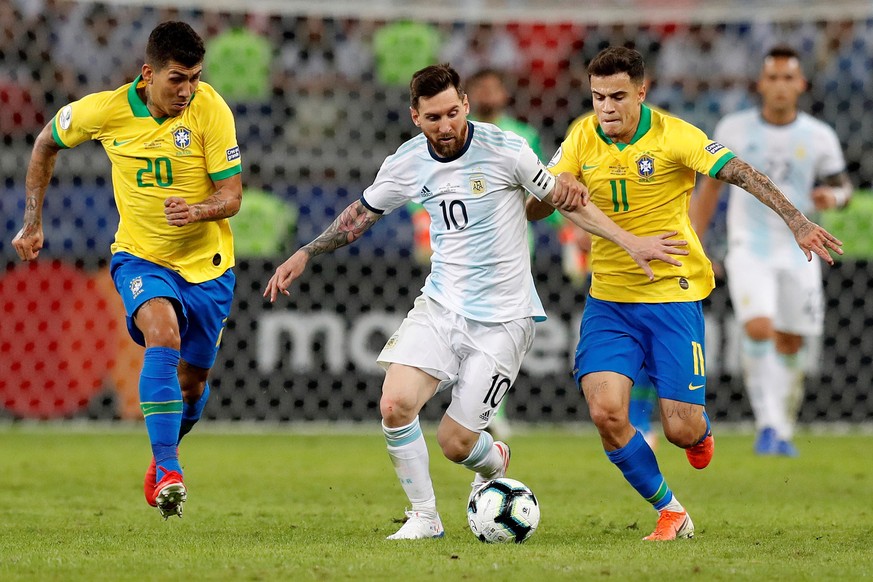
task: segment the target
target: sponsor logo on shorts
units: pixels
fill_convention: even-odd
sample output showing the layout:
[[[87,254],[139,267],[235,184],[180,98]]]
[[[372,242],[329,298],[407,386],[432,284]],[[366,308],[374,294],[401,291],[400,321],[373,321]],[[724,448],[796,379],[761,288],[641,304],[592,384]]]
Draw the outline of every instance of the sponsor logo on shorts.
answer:
[[[712,155],[716,153],[725,147],[721,144],[714,141],[705,146],[705,150]]]
[[[694,391],[702,388],[706,385],[705,384],[695,385],[692,384],[694,383],[689,383],[688,389],[691,391]]]
[[[490,418],[491,412],[492,411],[488,410],[479,415],[480,420],[486,421]]]
[[[130,288],[133,298],[136,298],[143,290],[143,286],[142,277],[138,276],[131,280],[130,284]]]

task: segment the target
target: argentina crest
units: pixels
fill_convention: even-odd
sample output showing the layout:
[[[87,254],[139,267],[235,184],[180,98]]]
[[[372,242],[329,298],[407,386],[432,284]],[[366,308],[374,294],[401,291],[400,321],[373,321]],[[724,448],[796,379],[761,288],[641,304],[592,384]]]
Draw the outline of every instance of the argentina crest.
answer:
[[[487,183],[484,174],[473,174],[470,178],[470,184],[471,192],[473,196],[481,196],[487,193]]]
[[[637,171],[642,180],[641,181],[647,182],[651,180],[655,173],[655,160],[649,153],[643,153],[636,161]]]

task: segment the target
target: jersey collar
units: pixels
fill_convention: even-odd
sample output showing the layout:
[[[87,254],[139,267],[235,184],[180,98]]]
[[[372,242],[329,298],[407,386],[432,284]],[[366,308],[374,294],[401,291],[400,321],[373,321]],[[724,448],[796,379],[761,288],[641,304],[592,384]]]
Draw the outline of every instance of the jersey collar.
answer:
[[[467,124],[468,134],[465,143],[458,153],[451,157],[447,158],[439,157],[433,149],[429,141],[427,143],[428,151],[433,160],[443,163],[449,163],[459,158],[465,154],[469,148],[473,139],[474,125],[468,120]]]
[[[627,145],[631,145],[635,143],[647,133],[651,127],[651,109],[644,104],[641,104],[641,112],[637,130],[634,135],[629,144],[619,143],[614,142],[608,136],[607,137],[598,123],[596,130],[599,137],[605,142],[610,145],[616,145],[621,152]]]
[[[134,116],[137,117],[152,117],[152,116],[146,105],[140,97],[137,91],[137,85],[142,81],[142,76],[138,75],[131,84],[127,94],[129,105]],[[153,117],[157,123],[162,124],[168,117],[157,118]],[[191,102],[196,97],[196,93],[192,95]]]

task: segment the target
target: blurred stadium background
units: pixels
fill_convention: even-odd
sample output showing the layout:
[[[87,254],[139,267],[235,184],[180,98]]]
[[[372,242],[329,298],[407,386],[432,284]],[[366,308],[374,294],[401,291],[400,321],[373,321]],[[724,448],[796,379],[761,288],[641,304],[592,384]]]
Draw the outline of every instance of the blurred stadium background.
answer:
[[[585,65],[606,44],[631,44],[646,56],[651,79],[650,101],[710,132],[721,115],[755,103],[753,83],[762,54],[776,42],[787,42],[800,49],[811,84],[802,107],[837,128],[857,192],[848,210],[819,218],[846,242],[847,256],[825,272],[828,307],[825,334],[812,340],[807,365],[810,374],[802,422],[873,422],[871,355],[873,351],[873,310],[865,302],[873,284],[871,236],[873,168],[873,6],[870,2],[765,0],[677,1],[468,0],[439,2],[383,0],[321,2],[204,0],[94,3],[53,0],[0,0],[0,265],[0,419],[39,418],[136,419],[140,349],[129,340],[122,322],[123,311],[105,269],[117,219],[106,156],[95,143],[61,153],[45,206],[46,247],[36,265],[17,264],[10,241],[20,227],[26,164],[35,135],[63,104],[87,93],[117,87],[138,74],[148,31],[163,19],[184,19],[208,41],[204,79],[217,87],[235,110],[244,164],[244,213],[232,220],[238,245],[236,303],[211,380],[214,396],[204,415],[215,420],[376,420],[381,376],[374,358],[415,297],[428,269],[415,261],[413,224],[407,212],[391,214],[354,247],[318,259],[290,299],[270,306],[260,294],[273,269],[290,251],[314,237],[370,183],[384,157],[412,135],[406,86],[410,73],[431,62],[450,61],[466,76],[485,66],[504,70],[512,88],[512,114],[538,128],[546,158],[555,150],[571,120],[590,110]],[[542,326],[508,406],[511,420],[559,422],[587,420],[587,412],[568,375],[583,298],[582,289],[562,268],[563,249],[554,228],[537,224],[535,268],[540,293],[552,317]],[[707,303],[709,411],[722,421],[751,420],[738,371],[737,334],[723,281]],[[716,227],[707,243],[717,262],[724,246]],[[442,412],[436,401],[424,411],[431,420]]]

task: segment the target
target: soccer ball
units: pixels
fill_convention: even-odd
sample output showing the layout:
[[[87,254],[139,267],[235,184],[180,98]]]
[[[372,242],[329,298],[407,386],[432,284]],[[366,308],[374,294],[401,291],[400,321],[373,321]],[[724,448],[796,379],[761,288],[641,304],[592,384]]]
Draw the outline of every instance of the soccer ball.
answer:
[[[538,526],[540,515],[540,510],[537,499],[531,490],[521,482],[513,479],[499,478],[491,481],[480,487],[470,498],[467,509],[468,523],[472,532],[480,541],[488,543],[505,543],[509,542],[522,543],[532,535]]]

